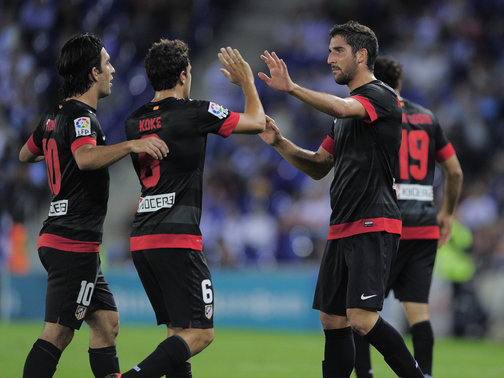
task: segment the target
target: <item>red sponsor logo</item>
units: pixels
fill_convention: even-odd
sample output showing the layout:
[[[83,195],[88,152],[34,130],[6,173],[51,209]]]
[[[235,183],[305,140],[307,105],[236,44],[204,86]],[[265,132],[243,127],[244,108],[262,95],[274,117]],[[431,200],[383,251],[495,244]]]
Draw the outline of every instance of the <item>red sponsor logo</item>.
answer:
[[[142,132],[161,128],[162,124],[161,123],[161,117],[155,117],[157,118],[152,118],[144,119],[139,121],[139,131]]]

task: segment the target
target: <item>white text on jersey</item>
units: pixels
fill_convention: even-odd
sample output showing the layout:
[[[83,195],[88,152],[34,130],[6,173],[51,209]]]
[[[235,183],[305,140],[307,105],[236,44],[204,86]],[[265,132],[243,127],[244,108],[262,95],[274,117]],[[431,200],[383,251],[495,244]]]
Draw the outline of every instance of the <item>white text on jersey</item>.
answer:
[[[170,208],[174,205],[175,199],[175,193],[168,193],[164,194],[142,197],[139,200],[139,206],[137,212],[141,213],[144,212],[154,212],[160,209],[165,208]]]
[[[49,216],[59,216],[66,215],[68,210],[68,200],[61,200],[53,202],[50,203]]]

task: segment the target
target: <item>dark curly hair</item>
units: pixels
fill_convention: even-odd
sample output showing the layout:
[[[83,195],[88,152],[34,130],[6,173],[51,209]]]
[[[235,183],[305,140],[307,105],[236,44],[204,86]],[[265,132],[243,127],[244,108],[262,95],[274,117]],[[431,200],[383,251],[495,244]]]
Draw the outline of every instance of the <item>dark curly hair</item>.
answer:
[[[402,65],[394,60],[390,57],[386,56],[381,56],[376,59],[374,70],[375,77],[380,80],[394,89],[397,89],[401,80],[403,71]]]
[[[355,21],[348,21],[347,23],[334,25],[330,31],[330,37],[332,38],[337,35],[341,35],[352,48],[353,54],[355,54],[361,49],[366,49],[368,53],[367,65],[370,70],[373,71],[374,63],[378,54],[379,47],[377,38],[375,34],[370,28]]]
[[[190,63],[189,54],[189,49],[186,43],[178,39],[174,40],[162,39],[160,41],[153,44],[149,50],[145,60],[145,67],[147,75],[152,86],[155,91],[170,89],[175,88],[179,76],[181,72],[186,70]]]
[[[93,80],[90,76],[92,68],[95,67],[101,72],[101,51],[104,46],[102,41],[97,37],[89,33],[85,33],[74,36],[64,44],[60,52],[56,64],[58,73],[63,77],[62,91],[65,98],[82,94],[88,91],[93,84]]]

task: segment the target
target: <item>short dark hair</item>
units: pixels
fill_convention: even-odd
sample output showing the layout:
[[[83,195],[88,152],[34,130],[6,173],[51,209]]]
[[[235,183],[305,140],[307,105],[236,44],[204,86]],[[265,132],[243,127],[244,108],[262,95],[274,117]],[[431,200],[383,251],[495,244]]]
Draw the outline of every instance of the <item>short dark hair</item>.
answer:
[[[367,65],[370,70],[373,71],[374,63],[378,54],[379,47],[377,38],[375,34],[370,28],[355,21],[349,21],[344,24],[338,24],[333,26],[329,33],[331,38],[337,35],[341,35],[352,48],[353,54],[356,54],[360,49],[365,48],[368,53]]]
[[[57,60],[57,71],[64,79],[62,90],[65,97],[69,97],[87,92],[93,84],[93,80],[90,76],[93,67],[96,67],[101,73],[101,51],[104,46],[102,41],[97,37],[89,33],[85,33],[74,36],[65,43],[61,50]]]
[[[386,56],[381,56],[376,59],[375,64],[374,71],[375,77],[391,87],[391,88],[396,89],[398,88],[403,72],[402,65],[390,57]]]
[[[189,54],[189,49],[186,43],[178,39],[174,40],[160,39],[160,41],[153,44],[149,50],[145,60],[145,69],[150,82],[154,90],[157,91],[175,88],[178,78],[181,72],[186,70],[190,63]]]

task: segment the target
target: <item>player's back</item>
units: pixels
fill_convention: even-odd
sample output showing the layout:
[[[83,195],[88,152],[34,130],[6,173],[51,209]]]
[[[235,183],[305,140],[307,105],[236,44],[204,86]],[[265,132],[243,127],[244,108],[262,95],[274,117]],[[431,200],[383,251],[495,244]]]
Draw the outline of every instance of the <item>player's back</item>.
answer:
[[[201,235],[199,228],[201,213],[202,183],[206,144],[208,133],[221,133],[229,114],[225,108],[219,113],[211,112],[212,106],[217,104],[206,101],[199,101],[169,97],[161,101],[148,103],[133,112],[127,119],[125,123],[127,139],[136,139],[155,135],[167,143],[169,150],[168,157],[158,161],[145,154],[132,154],[132,161],[141,185],[141,197],[133,225],[132,235],[159,234],[182,234]]]
[[[402,133],[402,141],[399,156],[399,171],[396,175],[397,193],[403,221],[403,238],[419,238],[416,234],[410,237],[407,232],[409,227],[416,227],[437,226],[436,220],[437,210],[433,201],[433,185],[436,161],[444,161],[454,153],[453,147],[449,142],[441,128],[437,119],[430,110],[404,99],[401,104],[403,112]],[[438,230],[429,237],[438,237]]]

